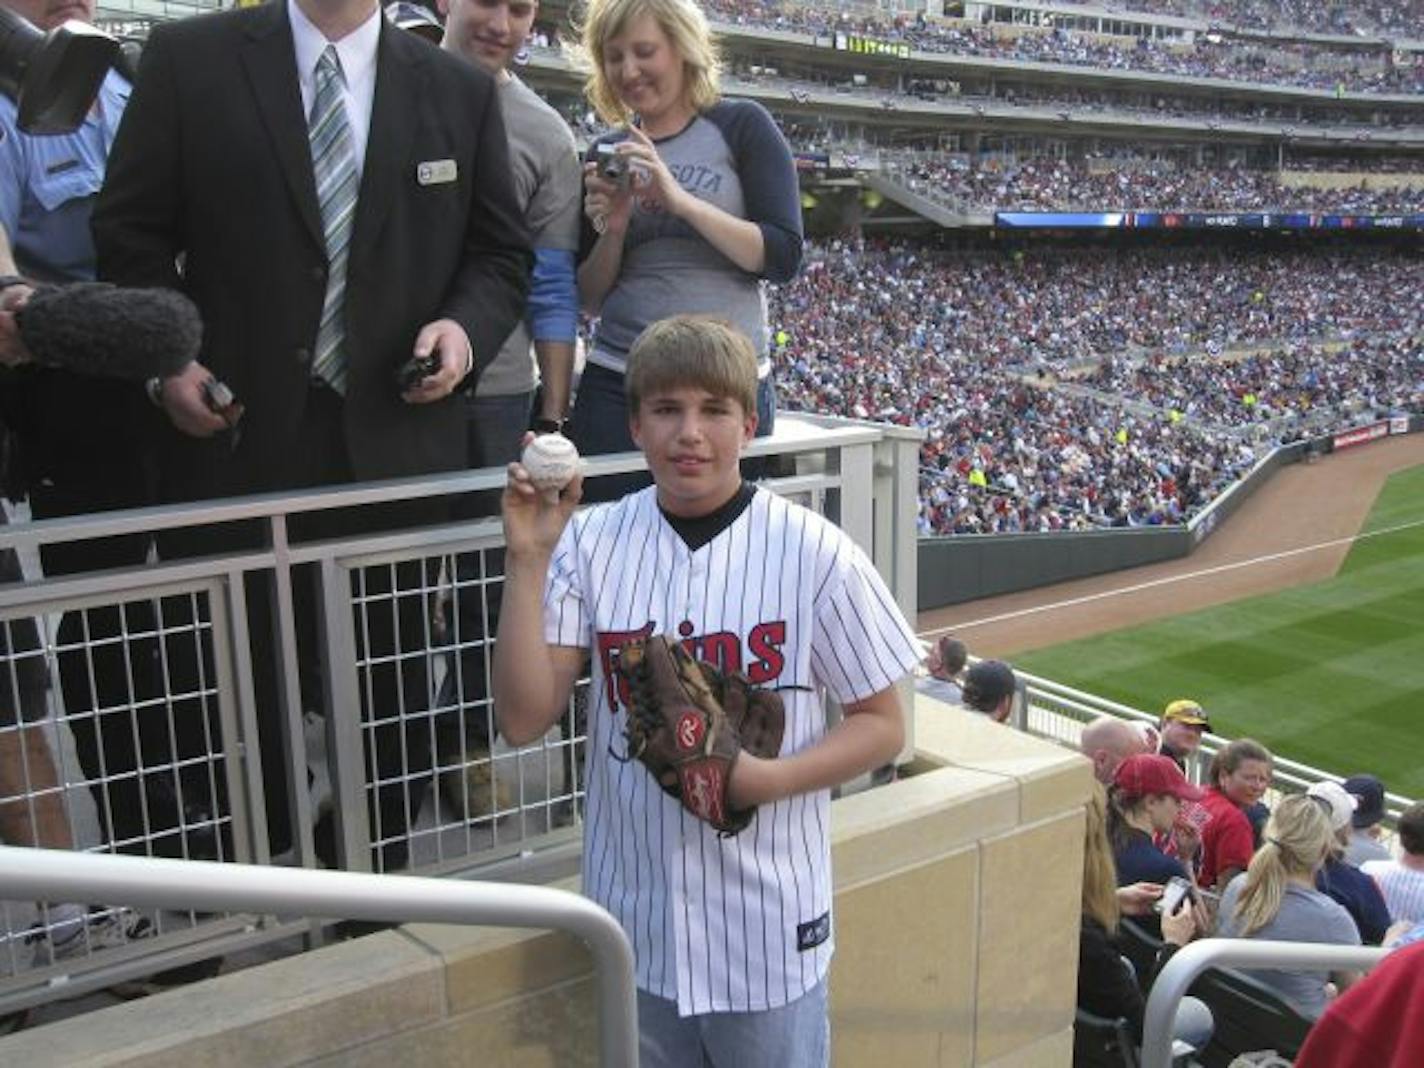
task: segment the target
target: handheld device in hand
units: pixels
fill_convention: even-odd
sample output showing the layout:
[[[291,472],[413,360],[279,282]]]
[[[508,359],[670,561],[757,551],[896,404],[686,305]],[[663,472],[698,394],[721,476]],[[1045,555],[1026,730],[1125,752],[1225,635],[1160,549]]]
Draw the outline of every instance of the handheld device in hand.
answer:
[[[204,401],[209,409],[216,414],[224,414],[235,402],[235,396],[230,388],[220,380],[215,378],[207,378],[201,386]]]
[[[223,420],[227,427],[225,434],[229,447],[235,451],[241,438],[241,429],[240,422],[244,409],[242,404],[238,402],[231,388],[215,377],[209,377],[201,384],[201,391],[204,402],[208,409]]]
[[[1193,896],[1194,889],[1189,881],[1179,876],[1175,876],[1169,880],[1159,901],[1160,912],[1164,915],[1170,915],[1176,912],[1183,902]]]
[[[424,379],[438,372],[440,368],[440,360],[438,354],[433,353],[424,357],[415,356],[396,370],[396,380],[400,390],[403,393],[415,387]]]
[[[629,164],[626,158],[617,153],[615,144],[598,144],[596,151],[597,155],[598,173],[604,179],[622,186],[627,184],[630,175]]]

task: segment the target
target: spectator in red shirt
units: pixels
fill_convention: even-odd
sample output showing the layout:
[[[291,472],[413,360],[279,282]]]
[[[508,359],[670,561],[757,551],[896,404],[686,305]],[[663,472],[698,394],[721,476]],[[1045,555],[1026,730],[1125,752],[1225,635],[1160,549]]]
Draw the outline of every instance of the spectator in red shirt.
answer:
[[[1247,868],[1255,850],[1253,832],[1245,811],[1263,798],[1271,782],[1273,758],[1266,748],[1252,739],[1239,739],[1228,744],[1213,757],[1209,772],[1209,784],[1201,803],[1212,816],[1202,831],[1201,863],[1198,874],[1198,885],[1221,892],[1234,876]]]

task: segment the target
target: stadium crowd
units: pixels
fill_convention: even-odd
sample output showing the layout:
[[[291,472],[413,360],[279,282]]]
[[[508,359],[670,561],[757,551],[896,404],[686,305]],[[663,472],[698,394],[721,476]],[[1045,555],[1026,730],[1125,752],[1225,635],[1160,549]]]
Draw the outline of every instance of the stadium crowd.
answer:
[[[1334,413],[1424,410],[1424,348],[1418,335],[1408,329],[1389,336],[1358,337],[1336,346],[1304,344],[1254,353],[1239,359],[1183,358],[1169,359],[1157,354],[1138,361],[1108,358],[1078,382],[1113,395],[1138,398],[1175,418],[1182,417],[1217,427],[1237,427],[1303,417],[1316,412]]]
[[[1342,35],[1398,34],[1407,37],[1418,37],[1424,30],[1417,7],[1405,3],[1386,0],[1352,0],[1348,4],[1320,3],[1315,0],[1116,0],[1107,6],[1090,0],[1064,0],[1071,4],[1091,4],[1095,7],[1109,6],[1112,10],[1174,16],[1245,28],[1310,31],[1321,34]]]
[[[1293,211],[1386,214],[1424,211],[1424,190],[1405,188],[1282,186],[1275,172],[1237,168],[1185,168],[1173,163],[1113,162],[1108,169],[1092,166],[1089,161],[1034,157],[1017,159],[990,158],[976,164],[960,158],[918,161],[904,169],[912,188],[936,199],[948,198],[964,208],[986,210],[1064,210],[1109,211],[1128,210]]]
[[[1227,247],[1021,247],[993,254],[940,252],[916,243],[850,239],[810,245],[803,274],[776,292],[779,313],[792,339],[787,360],[833,361],[849,337],[914,371],[918,360],[945,355],[974,360],[978,369],[1061,369],[1131,347],[1177,354],[1195,350],[1395,330],[1418,323],[1424,295],[1424,268],[1413,255],[1384,248],[1315,250]]]
[[[1348,35],[1384,34],[1416,38],[1424,34],[1424,23],[1417,5],[1397,0],[1352,0],[1347,4],[1325,4],[1312,0],[1204,0],[1197,6],[1200,13],[1213,20],[1244,27],[1278,29],[1303,29],[1325,34]],[[1126,0],[1126,7],[1146,9],[1159,3],[1172,4],[1175,0]]]
[[[1340,92],[1424,93],[1424,67],[1394,64],[1385,52],[1377,52],[1367,58],[1356,51],[1346,54],[1302,43],[1272,40],[1268,45],[1247,39],[1221,40],[1218,35],[1202,35],[1192,44],[1169,44],[1140,37],[1131,48],[1115,43],[1120,39],[1056,29],[1010,35],[972,24],[912,19],[852,18],[846,12],[744,0],[710,0],[705,6],[712,17],[734,25],[797,32],[820,36],[841,32],[859,34],[894,42],[904,42],[919,51],[1153,73],[1284,85]]]
[[[802,276],[775,292],[772,315],[778,346],[778,387],[786,407],[918,426],[927,433],[921,464],[920,530],[925,533],[992,533],[1174,523],[1202,508],[1254,463],[1253,442],[1219,431],[1311,402],[1345,421],[1366,405],[1382,410],[1419,407],[1422,386],[1417,345],[1424,272],[1413,259],[1376,251],[1327,254],[1163,250],[1045,249],[988,254],[948,254],[908,243],[836,241],[810,249]],[[1090,395],[1052,382],[1060,374],[1110,355],[1216,353],[1247,343],[1278,346],[1283,353],[1245,366],[1209,360],[1178,388],[1165,371],[1145,384],[1113,368]],[[1249,369],[1289,367],[1296,387],[1260,387],[1264,408],[1228,418],[1250,386]],[[1346,338],[1351,389],[1327,392],[1346,372],[1331,366],[1337,356],[1318,341]],[[1294,422],[1279,427],[1279,434],[1299,433]]]

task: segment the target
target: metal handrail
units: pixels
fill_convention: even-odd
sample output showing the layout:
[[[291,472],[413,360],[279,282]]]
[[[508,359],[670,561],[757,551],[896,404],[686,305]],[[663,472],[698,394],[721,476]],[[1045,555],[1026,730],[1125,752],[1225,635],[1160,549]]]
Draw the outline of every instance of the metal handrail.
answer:
[[[636,1067],[638,1055],[633,953],[625,932],[607,911],[582,895],[546,887],[444,879],[151,858],[0,846],[0,897],[16,899],[98,901],[183,910],[237,910],[399,923],[412,921],[565,930],[582,940],[591,952],[597,977],[601,1063],[607,1068]]]
[[[1196,978],[1211,967],[1328,969],[1332,971],[1368,969],[1379,963],[1390,951],[1383,948],[1227,938],[1213,938],[1193,942],[1175,953],[1154,980],[1144,1014],[1144,1039],[1141,1051],[1141,1068],[1170,1068],[1172,1061],[1172,1028],[1178,1004]]]
[[[268,520],[313,512],[502,489],[508,477],[502,468],[484,468],[315,488],[92,513],[8,524],[0,528],[0,548],[10,547],[22,551],[44,545],[136,533],[145,534],[199,524],[219,524],[250,520]],[[893,426],[859,420],[786,411],[778,417],[778,431],[770,437],[757,439],[743,449],[745,458],[825,452],[830,449],[873,444],[887,438],[916,441],[924,435],[914,428]],[[580,467],[586,478],[646,469],[646,462],[638,451],[582,458]]]

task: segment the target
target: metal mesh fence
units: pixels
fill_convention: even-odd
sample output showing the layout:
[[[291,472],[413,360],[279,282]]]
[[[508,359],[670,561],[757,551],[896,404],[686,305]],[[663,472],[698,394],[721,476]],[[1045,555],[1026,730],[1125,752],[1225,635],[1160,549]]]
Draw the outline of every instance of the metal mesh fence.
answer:
[[[227,788],[228,751],[218,724],[218,691],[213,668],[212,607],[208,590],[192,589],[168,597],[88,605],[34,617],[17,615],[0,622],[0,670],[7,681],[0,718],[0,833],[8,843],[186,858],[232,860],[233,818]],[[62,989],[102,951],[110,964],[143,958],[149,940],[192,930],[209,919],[190,914],[145,914],[99,902],[0,902],[0,990]]]
[[[73,547],[89,538],[155,531],[159,554],[144,566],[72,573],[24,584],[14,563],[0,579],[0,742],[0,841],[146,856],[435,873],[508,870],[528,859],[575,855],[582,809],[588,678],[579,681],[562,719],[538,742],[511,748],[499,736],[489,685],[504,569],[501,529],[495,519],[422,527],[341,524],[358,510],[490,490],[503,476],[474,472],[395,487],[356,487],[323,497],[205,503],[131,517],[119,512],[50,522],[42,533],[11,524],[0,539],[33,561],[54,539]],[[300,918],[133,911],[104,902],[0,902],[0,1013],[106,987],[145,989],[144,977],[163,968],[192,966],[240,948],[319,929],[319,922]],[[887,561],[913,543],[913,517],[871,477],[873,449],[890,444],[886,470],[903,462],[912,485],[916,442],[888,439],[884,429],[828,421],[781,448],[803,459],[770,487],[834,519],[864,543],[901,601],[913,602],[913,568],[894,570]],[[165,536],[196,541],[196,550],[164,557]],[[625,459],[592,462],[610,474],[633,466]],[[240,537],[203,540],[208,531],[237,531]]]

